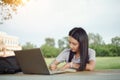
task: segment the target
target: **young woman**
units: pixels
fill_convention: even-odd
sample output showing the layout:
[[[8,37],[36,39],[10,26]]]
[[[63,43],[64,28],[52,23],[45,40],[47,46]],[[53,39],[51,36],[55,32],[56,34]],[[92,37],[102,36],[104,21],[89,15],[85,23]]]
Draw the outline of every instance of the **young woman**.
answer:
[[[60,69],[64,70],[69,68],[73,68],[79,71],[87,70],[90,71],[94,70],[95,66],[95,51],[92,49],[88,48],[88,36],[86,32],[83,28],[79,27],[76,27],[72,29],[69,33],[69,37],[68,37],[70,49],[67,49],[63,50],[51,64],[50,67],[51,70],[55,70],[57,69],[57,65],[60,63],[65,61],[67,63]]]

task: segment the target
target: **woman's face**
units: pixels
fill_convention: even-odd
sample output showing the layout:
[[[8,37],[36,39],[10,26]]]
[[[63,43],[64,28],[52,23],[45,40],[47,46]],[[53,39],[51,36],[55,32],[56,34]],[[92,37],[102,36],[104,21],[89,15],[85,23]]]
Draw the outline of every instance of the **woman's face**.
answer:
[[[73,52],[77,52],[79,49],[79,42],[75,39],[73,37],[69,36],[68,38],[69,44],[70,47]]]

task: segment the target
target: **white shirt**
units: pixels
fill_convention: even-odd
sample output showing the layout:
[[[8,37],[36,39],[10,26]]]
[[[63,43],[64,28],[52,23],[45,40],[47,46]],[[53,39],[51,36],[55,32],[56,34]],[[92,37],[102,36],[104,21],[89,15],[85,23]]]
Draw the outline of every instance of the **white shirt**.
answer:
[[[56,58],[57,61],[60,62],[65,62],[63,61],[68,62],[70,51],[70,49],[64,49]],[[95,56],[95,51],[94,50],[89,48],[88,51],[89,61],[92,60],[96,61]],[[80,58],[75,58],[75,56],[74,54],[72,61],[72,62],[76,63],[80,63]]]

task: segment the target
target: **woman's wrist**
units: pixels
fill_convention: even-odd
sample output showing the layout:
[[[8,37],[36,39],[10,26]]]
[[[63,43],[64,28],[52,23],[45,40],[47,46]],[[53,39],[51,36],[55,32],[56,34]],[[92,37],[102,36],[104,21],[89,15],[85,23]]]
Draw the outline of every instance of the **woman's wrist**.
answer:
[[[53,62],[52,65],[51,63],[49,67],[51,70],[55,70],[57,68],[57,64],[56,66]]]
[[[73,62],[70,62],[70,68],[73,68]]]
[[[56,66],[60,63],[59,62],[58,63],[55,59],[50,65],[51,66]]]
[[[51,63],[50,66],[56,66],[56,64],[55,63]]]
[[[80,66],[81,65],[73,62],[70,62],[70,68],[73,68],[78,69]]]

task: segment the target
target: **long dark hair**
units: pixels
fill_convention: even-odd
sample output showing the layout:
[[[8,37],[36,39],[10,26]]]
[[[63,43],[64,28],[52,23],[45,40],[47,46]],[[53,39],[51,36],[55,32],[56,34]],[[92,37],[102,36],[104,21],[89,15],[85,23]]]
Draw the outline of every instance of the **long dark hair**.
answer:
[[[80,46],[79,45],[80,55],[80,66],[78,70],[78,71],[82,71],[85,70],[86,66],[86,65],[88,62],[88,36],[86,32],[83,28],[79,27],[77,27],[73,28],[69,33],[69,37],[70,36],[77,40],[78,41]],[[72,58],[72,56],[74,52],[70,51],[70,56],[68,56]],[[70,61],[70,59],[69,57],[69,61]]]

